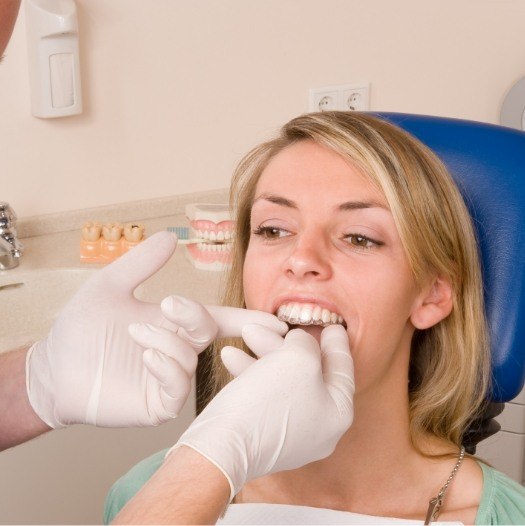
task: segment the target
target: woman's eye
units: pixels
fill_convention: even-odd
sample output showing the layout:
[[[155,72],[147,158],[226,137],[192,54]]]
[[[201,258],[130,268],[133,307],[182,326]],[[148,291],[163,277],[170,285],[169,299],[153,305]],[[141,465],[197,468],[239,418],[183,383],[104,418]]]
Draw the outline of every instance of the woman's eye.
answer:
[[[275,239],[288,236],[290,233],[286,230],[277,227],[271,226],[258,226],[253,232],[253,234],[261,237],[265,239]]]
[[[370,249],[374,247],[383,245],[383,242],[376,241],[363,235],[357,234],[349,234],[344,236],[345,240],[354,247],[362,249]]]

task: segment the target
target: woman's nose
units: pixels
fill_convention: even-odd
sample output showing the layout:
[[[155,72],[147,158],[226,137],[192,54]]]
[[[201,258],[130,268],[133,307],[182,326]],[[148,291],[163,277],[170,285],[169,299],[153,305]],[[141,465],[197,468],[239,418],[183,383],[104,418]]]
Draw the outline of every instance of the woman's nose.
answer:
[[[328,248],[321,236],[311,235],[298,236],[296,243],[291,247],[291,251],[284,263],[284,270],[289,277],[304,279],[305,278],[312,278],[320,280],[327,279],[331,276],[332,271],[329,259]]]

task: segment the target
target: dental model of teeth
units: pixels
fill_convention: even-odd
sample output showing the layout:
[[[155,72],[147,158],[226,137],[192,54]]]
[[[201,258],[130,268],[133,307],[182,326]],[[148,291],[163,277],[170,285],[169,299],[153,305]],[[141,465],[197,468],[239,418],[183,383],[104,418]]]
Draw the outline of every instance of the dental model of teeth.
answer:
[[[143,225],[138,223],[129,223],[125,225],[116,222],[103,224],[96,222],[89,222],[84,224],[81,232],[80,251],[80,262],[109,263],[117,258],[141,242],[144,238],[144,233],[145,229]]]
[[[344,321],[342,317],[336,313],[313,303],[305,303],[291,302],[283,304],[278,308],[277,315],[278,319],[292,325],[317,325],[325,327],[329,325],[336,324],[344,325]]]
[[[185,210],[186,216],[190,223],[192,233],[190,237],[199,241],[186,244],[186,253],[188,258],[195,267],[202,270],[221,271],[227,268],[231,263],[232,255],[231,251],[234,234],[234,222],[231,217],[229,206],[225,204],[216,204],[199,203],[187,205]]]

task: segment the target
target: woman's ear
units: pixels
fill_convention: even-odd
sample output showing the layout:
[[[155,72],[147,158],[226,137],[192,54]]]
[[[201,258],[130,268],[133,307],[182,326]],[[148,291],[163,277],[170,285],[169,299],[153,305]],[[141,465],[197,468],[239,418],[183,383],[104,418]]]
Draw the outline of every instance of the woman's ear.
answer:
[[[426,329],[431,327],[436,324],[449,315],[453,307],[453,290],[449,278],[438,276],[433,281],[430,286],[427,286],[420,294],[410,317],[412,324],[418,329]]]

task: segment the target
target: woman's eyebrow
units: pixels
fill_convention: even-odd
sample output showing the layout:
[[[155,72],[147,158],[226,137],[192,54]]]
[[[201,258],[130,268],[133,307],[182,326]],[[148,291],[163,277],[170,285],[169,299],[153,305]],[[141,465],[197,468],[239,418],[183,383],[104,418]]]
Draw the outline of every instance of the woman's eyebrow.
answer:
[[[342,203],[336,208],[341,211],[348,211],[371,208],[381,208],[389,211],[389,208],[384,204],[378,201],[373,200],[367,201],[359,201],[348,201]],[[287,198],[278,195],[267,193],[263,193],[255,199],[253,204],[260,200],[265,200],[284,207],[297,209],[298,207],[295,202]]]
[[[282,206],[296,209],[298,208],[297,204],[293,201],[283,197],[274,194],[264,193],[259,196],[254,200],[253,204],[261,200],[266,200],[272,203]]]
[[[389,208],[384,204],[374,200],[369,201],[351,201],[345,202],[338,206],[338,209],[342,211],[349,211],[362,209],[373,208],[381,208],[389,211]]]

